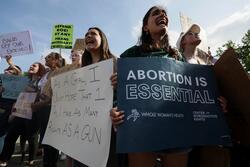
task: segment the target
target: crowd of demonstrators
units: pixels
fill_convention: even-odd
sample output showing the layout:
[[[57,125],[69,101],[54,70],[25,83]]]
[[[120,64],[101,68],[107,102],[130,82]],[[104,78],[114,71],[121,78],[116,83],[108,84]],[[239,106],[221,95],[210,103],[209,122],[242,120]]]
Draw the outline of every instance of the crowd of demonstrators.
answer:
[[[172,57],[179,57],[179,60],[193,64],[199,64],[210,65],[214,64],[214,59],[208,54],[197,48],[201,41],[199,37],[200,27],[194,23],[187,31],[182,33],[177,43],[177,47],[183,58],[179,55],[169,46],[167,30],[168,20],[167,13],[161,8],[157,7],[153,7],[145,14],[143,21],[142,34],[140,38],[139,45],[128,49],[121,56],[121,58],[126,57],[143,57],[147,56]],[[204,167],[208,166],[223,167],[227,167],[231,166],[229,149],[221,146],[195,148],[189,149],[185,148],[173,150],[167,150],[163,153],[129,153],[129,167],[138,166],[155,166],[157,154],[161,154],[162,159],[161,160],[163,166],[172,166],[170,167],[179,166],[190,166]],[[112,109],[110,116],[115,127],[124,122],[124,112],[116,107]],[[228,111],[227,107],[228,105],[226,99],[223,97],[218,98],[222,109],[227,115]],[[112,83],[115,88],[117,84],[117,74],[112,76]],[[249,150],[245,153],[244,158],[249,157]]]
[[[28,71],[29,83],[24,92],[37,92],[37,98],[35,102],[31,104],[32,112],[32,119],[30,120],[14,116],[10,124],[8,123],[12,111],[16,111],[13,107],[15,100],[0,98],[0,167],[7,166],[10,159],[14,151],[17,139],[21,134],[23,146],[28,139],[29,147],[29,158],[28,165],[34,165],[34,159],[38,144],[38,134],[40,135],[39,142],[39,147],[43,149],[43,167],[56,167],[59,154],[58,150],[51,146],[41,144],[46,130],[51,110],[51,102],[53,93],[51,86],[51,78],[57,75],[109,59],[113,59],[114,64],[113,69],[114,72],[110,78],[112,84],[114,89],[114,100],[113,107],[110,112],[110,116],[114,127],[111,131],[111,143],[107,167],[153,167],[158,165],[156,160],[160,158],[160,163],[162,167],[207,167],[205,166],[222,167],[236,166],[240,163],[242,167],[247,163],[250,157],[250,148],[241,144],[241,139],[233,136],[233,146],[231,149],[220,146],[184,147],[167,149],[160,152],[143,152],[123,154],[115,154],[116,140],[116,127],[124,122],[124,112],[118,109],[116,105],[117,80],[116,63],[116,58],[110,50],[106,36],[100,28],[96,27],[90,27],[85,35],[85,50],[72,50],[70,56],[73,64],[66,65],[65,60],[59,53],[53,52],[49,53],[45,58],[45,65],[50,68],[45,69],[45,66],[38,62],[31,65]],[[141,35],[139,39],[138,44],[128,49],[121,54],[119,58],[136,57],[156,57],[173,59],[191,64],[214,65],[214,60],[212,56],[199,49],[198,46],[202,41],[199,37],[200,29],[199,25],[195,24],[191,25],[187,31],[181,33],[177,43],[177,49],[170,46],[169,41],[168,27],[169,19],[165,9],[158,6],[154,6],[148,10],[143,19],[143,24],[141,28]],[[11,56],[7,56],[6,59],[9,67],[3,71],[5,74],[16,75],[22,75],[22,70],[18,66],[14,64]],[[67,157],[67,167],[86,167],[86,165],[70,157]],[[225,98],[219,97],[218,99],[221,105],[222,110],[226,116],[231,113]],[[238,127],[242,122],[238,120],[232,123]],[[5,89],[0,84],[0,96]],[[241,131],[241,127],[237,129],[232,129],[233,133]]]

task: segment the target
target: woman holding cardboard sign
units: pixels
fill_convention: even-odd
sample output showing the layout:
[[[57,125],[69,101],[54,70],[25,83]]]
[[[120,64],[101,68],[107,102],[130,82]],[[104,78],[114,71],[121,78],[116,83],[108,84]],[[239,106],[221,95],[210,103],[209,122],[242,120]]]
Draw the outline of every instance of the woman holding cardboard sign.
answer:
[[[109,48],[108,42],[106,36],[102,31],[102,30],[97,27],[91,27],[85,35],[85,39],[86,47],[84,52],[82,56],[82,67],[97,63],[101,61],[109,59],[113,59],[114,63],[114,69],[115,71],[116,58],[111,52]],[[116,167],[118,162],[116,162],[117,158],[114,148],[115,148],[115,143],[113,142],[114,138],[113,140],[114,135],[110,135],[112,136],[109,157],[107,165],[109,167]],[[68,166],[71,167],[85,167],[87,166],[83,164],[76,160],[73,160],[69,158],[68,162]],[[117,165],[120,166],[122,165]]]

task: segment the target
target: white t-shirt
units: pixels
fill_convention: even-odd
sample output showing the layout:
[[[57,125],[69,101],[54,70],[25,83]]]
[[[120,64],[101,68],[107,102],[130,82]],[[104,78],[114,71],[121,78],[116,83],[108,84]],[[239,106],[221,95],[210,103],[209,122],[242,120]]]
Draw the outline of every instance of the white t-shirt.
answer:
[[[187,62],[191,64],[200,64],[198,60],[193,57],[189,58],[186,58]]]

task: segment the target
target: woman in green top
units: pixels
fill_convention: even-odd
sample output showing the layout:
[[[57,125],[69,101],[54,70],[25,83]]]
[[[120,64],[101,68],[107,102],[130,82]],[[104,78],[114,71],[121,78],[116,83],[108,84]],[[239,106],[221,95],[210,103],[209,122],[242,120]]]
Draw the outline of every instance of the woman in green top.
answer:
[[[155,7],[150,8],[146,14],[143,19],[142,34],[139,41],[139,46],[134,46],[125,51],[121,56],[121,58],[126,57],[168,57],[173,58],[178,60],[182,60],[182,57],[178,53],[178,51],[172,48],[169,44],[169,37],[167,29],[168,29],[168,17],[166,11],[162,8],[157,6],[153,6]],[[158,154],[152,152],[146,153],[129,153],[128,158],[129,156],[129,167],[151,167],[155,166],[156,159]],[[187,163],[187,152],[185,151],[178,152],[173,151],[172,153],[167,153],[161,154],[163,166],[172,167],[185,167]],[[113,108],[110,114],[114,126],[118,125],[123,122],[124,115],[122,111],[120,111],[116,108]],[[113,74],[111,77],[112,84],[115,88],[117,84],[117,74]]]

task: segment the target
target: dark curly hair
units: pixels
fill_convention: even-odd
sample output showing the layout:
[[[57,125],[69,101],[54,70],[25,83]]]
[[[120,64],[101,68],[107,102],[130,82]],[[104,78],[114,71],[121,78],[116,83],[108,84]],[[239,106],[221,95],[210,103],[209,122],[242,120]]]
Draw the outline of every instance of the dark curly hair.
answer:
[[[36,75],[40,78],[46,73],[46,69],[44,65],[38,62],[36,62],[32,64],[38,64],[39,68],[39,69]],[[29,73],[28,76],[31,80],[32,76],[31,73],[30,75]]]

